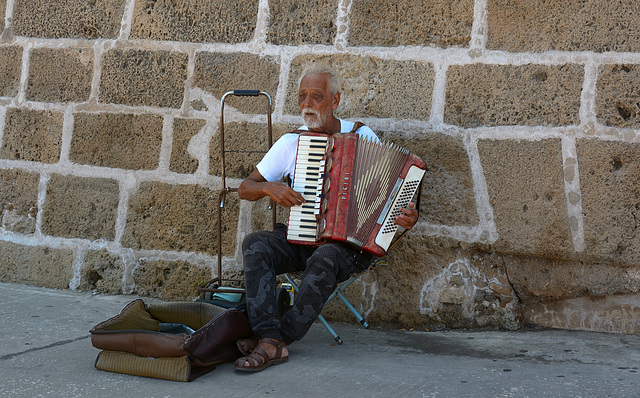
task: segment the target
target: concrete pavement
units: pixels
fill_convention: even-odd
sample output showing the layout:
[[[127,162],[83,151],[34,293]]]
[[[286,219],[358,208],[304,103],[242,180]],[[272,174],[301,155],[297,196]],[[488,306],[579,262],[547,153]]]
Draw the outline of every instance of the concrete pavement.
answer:
[[[116,314],[133,296],[116,296],[55,290],[0,282],[0,397],[266,397],[270,396],[289,397],[556,397],[640,397],[640,336],[534,329],[511,332],[494,330],[425,332],[372,328],[367,330],[355,325],[333,325],[345,343],[338,346],[320,324],[316,324],[303,340],[290,346],[290,362],[255,374],[236,374],[229,362],[190,383],[175,382],[106,372],[95,369],[94,362],[99,351],[91,346],[89,331],[94,325]]]

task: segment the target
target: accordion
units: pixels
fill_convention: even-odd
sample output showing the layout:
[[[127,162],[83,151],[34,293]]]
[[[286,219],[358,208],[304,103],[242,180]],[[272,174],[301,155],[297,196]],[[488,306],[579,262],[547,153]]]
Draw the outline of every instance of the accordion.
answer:
[[[421,184],[427,165],[421,158],[394,144],[372,140],[353,133],[332,134],[305,132],[300,134],[292,188],[303,196],[306,202],[290,208],[287,240],[292,243],[313,245],[328,241],[345,242],[358,249],[381,257],[387,251],[398,228],[394,221],[395,216],[400,214],[400,209],[406,207]]]

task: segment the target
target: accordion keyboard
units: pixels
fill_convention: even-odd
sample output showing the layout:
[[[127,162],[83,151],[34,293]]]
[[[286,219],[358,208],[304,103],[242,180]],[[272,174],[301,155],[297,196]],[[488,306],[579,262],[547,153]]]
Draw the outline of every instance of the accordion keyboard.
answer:
[[[300,135],[298,145],[298,156],[305,159],[305,161],[297,163],[293,180],[293,189],[301,194],[306,202],[301,205],[295,206],[290,209],[288,235],[288,239],[292,240],[312,243],[316,241],[317,237],[316,231],[317,227],[316,215],[321,197],[318,193],[322,188],[322,179],[321,177],[324,172],[324,162],[323,158],[329,141],[327,136],[310,136]]]

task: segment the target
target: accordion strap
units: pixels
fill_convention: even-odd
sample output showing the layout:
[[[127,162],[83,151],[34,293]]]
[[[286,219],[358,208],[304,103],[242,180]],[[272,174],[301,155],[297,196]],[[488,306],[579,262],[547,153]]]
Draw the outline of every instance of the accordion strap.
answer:
[[[354,133],[363,126],[364,126],[364,123],[358,121],[357,123],[356,121],[350,133]]]

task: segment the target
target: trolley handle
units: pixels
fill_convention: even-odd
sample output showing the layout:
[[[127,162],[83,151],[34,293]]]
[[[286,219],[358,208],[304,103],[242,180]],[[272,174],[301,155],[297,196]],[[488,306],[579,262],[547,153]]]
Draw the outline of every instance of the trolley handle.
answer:
[[[261,93],[260,92],[259,90],[234,90],[233,93],[233,95],[240,96],[257,96]]]
[[[253,97],[261,95],[266,97],[268,106],[266,114],[267,118],[268,136],[267,135],[269,148],[272,146],[272,122],[271,118],[272,106],[272,97],[266,92],[258,90],[234,90],[224,93],[220,100],[220,117],[218,134],[220,141],[221,180],[222,184],[222,190],[220,191],[219,198],[217,230],[218,234],[217,267],[218,274],[217,279],[213,279],[209,283],[216,281],[218,286],[224,286],[222,274],[222,210],[224,206],[224,202],[227,192],[237,192],[237,188],[230,188],[226,186],[226,171],[225,155],[224,132],[224,113],[225,101],[227,97],[232,95],[246,97]],[[272,222],[275,229],[276,223],[276,208],[272,199],[270,203],[272,211]]]

